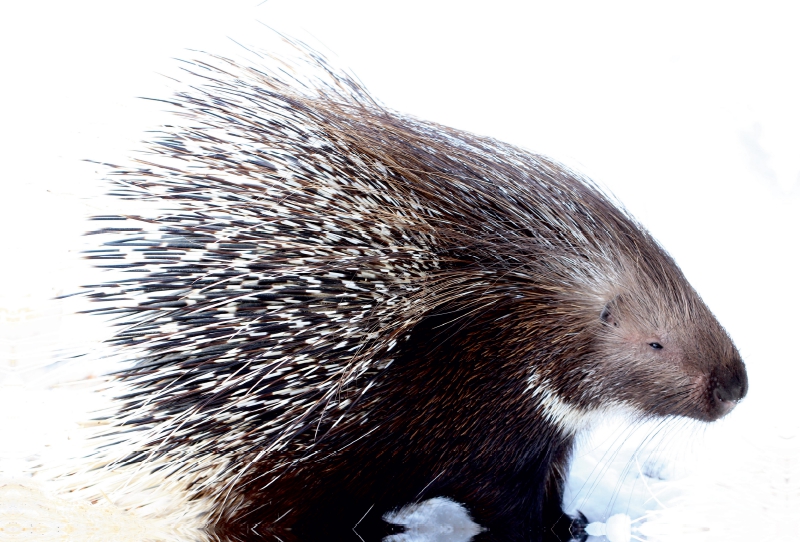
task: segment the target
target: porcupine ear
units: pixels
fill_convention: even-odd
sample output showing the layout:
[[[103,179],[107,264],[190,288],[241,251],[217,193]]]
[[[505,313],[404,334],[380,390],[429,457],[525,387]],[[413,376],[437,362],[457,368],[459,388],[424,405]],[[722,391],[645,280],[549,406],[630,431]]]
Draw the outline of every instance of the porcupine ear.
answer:
[[[613,300],[608,302],[604,307],[600,315],[600,319],[604,322],[614,327],[619,327],[618,308],[616,303],[618,296],[613,299]]]

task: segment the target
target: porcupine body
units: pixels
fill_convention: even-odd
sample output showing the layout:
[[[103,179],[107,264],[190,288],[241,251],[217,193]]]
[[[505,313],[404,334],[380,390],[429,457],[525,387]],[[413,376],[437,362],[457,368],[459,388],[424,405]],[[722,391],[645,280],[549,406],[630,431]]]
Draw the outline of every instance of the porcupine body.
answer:
[[[569,539],[570,520],[560,509],[563,478],[575,434],[601,414],[620,409],[638,417],[685,416],[711,422],[728,412],[747,390],[745,368],[733,344],[668,255],[635,220],[582,177],[549,160],[503,143],[400,115],[377,104],[354,81],[313,59],[319,78],[299,84],[286,70],[263,71],[211,57],[190,65],[199,84],[172,99],[177,121],[154,139],[139,167],[114,171],[118,197],[157,201],[166,210],[152,217],[97,217],[114,237],[96,257],[129,273],[120,283],[101,286],[92,294],[126,325],[112,340],[137,360],[118,377],[128,387],[113,429],[136,448],[117,464],[166,478],[207,514],[210,533],[223,540],[377,540],[386,532],[381,515],[410,503],[441,496],[462,504],[483,530],[476,539],[499,541]]]

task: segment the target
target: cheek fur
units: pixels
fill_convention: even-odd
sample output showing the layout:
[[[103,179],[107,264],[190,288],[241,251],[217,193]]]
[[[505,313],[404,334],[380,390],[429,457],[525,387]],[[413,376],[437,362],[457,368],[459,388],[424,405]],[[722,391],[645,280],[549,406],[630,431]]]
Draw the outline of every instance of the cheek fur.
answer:
[[[592,377],[596,384],[593,391],[596,395],[591,401],[599,405],[612,402],[621,404],[643,416],[662,415],[676,415],[694,417],[700,417],[706,409],[706,402],[702,399],[705,384],[697,379],[703,379],[696,372],[692,372],[674,355],[661,355],[663,351],[651,351],[637,346],[624,352],[617,350],[614,354],[603,357]]]

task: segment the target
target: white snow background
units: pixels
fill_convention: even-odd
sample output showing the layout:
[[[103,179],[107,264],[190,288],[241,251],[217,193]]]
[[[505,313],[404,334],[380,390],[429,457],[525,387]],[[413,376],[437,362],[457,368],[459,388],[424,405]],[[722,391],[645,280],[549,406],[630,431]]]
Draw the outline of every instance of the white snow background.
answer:
[[[31,469],[46,462],[55,467],[82,446],[77,429],[103,401],[85,385],[68,384],[109,370],[89,356],[66,362],[67,355],[96,350],[111,330],[100,319],[72,313],[83,307],[77,299],[53,300],[103,278],[78,256],[92,241],[80,235],[92,227],[84,218],[104,212],[102,169],[84,160],[122,163],[140,148],[146,132],[168,121],[163,105],[136,97],[168,98],[179,85],[168,77],[179,75],[177,59],[198,58],[190,48],[237,58],[253,58],[240,44],[267,50],[277,40],[269,26],[321,49],[335,65],[353,71],[376,98],[394,110],[513,143],[553,157],[588,175],[618,197],[669,251],[734,340],[748,364],[750,395],[728,418],[715,424],[631,430],[614,421],[585,438],[577,451],[564,504],[598,521],[621,511],[635,518],[648,514],[639,531],[653,541],[800,540],[800,425],[797,402],[800,332],[798,273],[800,238],[800,5],[790,2],[525,2],[298,0],[45,1],[5,3],[0,8],[0,123],[0,512],[0,540],[139,540],[146,539],[121,516],[86,527],[94,508],[87,503],[60,504]]]

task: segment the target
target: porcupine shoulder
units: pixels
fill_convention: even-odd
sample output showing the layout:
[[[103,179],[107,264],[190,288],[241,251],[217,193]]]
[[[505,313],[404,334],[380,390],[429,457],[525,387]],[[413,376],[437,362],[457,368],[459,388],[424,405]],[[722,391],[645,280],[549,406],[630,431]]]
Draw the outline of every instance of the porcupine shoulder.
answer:
[[[575,434],[598,415],[619,408],[639,417],[679,415],[710,421],[726,414],[747,390],[745,368],[732,342],[671,259],[633,218],[603,195],[590,181],[547,159],[497,141],[397,114],[374,102],[358,84],[314,58],[320,77],[302,85],[283,72],[244,67],[218,57],[191,65],[199,84],[173,98],[177,123],[163,128],[138,167],[114,171],[118,197],[159,201],[164,212],[98,230],[115,236],[102,256],[106,264],[129,271],[128,278],[92,293],[127,326],[112,340],[137,361],[118,377],[128,386],[116,422],[117,432],[133,431],[136,449],[119,462],[167,479],[206,515],[210,531],[224,539],[341,540],[353,538],[352,525],[361,524],[358,536],[381,537],[383,514],[409,503],[442,496],[461,504],[484,529],[477,537],[487,540],[540,540],[569,537],[570,520],[560,512],[562,481]]]

